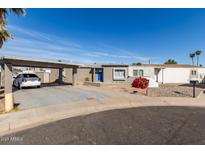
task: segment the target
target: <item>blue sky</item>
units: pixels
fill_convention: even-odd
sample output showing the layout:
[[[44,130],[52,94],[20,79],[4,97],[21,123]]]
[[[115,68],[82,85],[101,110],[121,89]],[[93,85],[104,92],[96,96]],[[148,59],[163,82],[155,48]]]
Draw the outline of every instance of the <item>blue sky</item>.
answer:
[[[180,63],[192,63],[189,57],[189,53],[199,49],[205,52],[205,14],[205,9],[26,9],[26,16],[20,17],[9,15],[8,20],[8,29],[13,33],[14,39],[7,41],[1,50],[0,55],[4,55],[28,58],[55,60],[62,60],[66,62],[87,63],[125,63],[129,64],[135,62],[148,63],[149,59],[153,63],[163,63],[170,58],[176,59]],[[201,55],[200,64],[205,65],[205,53]]]

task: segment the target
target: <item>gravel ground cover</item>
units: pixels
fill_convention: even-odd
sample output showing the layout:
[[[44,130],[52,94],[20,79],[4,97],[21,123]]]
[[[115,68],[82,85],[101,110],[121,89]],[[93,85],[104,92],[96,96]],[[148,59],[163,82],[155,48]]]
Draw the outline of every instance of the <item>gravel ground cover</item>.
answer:
[[[164,85],[160,85],[159,88],[149,88],[148,93],[149,96],[156,97],[192,97],[193,95],[193,87],[190,85],[178,85],[162,84]],[[202,85],[196,87],[196,96],[198,96],[202,90]]]

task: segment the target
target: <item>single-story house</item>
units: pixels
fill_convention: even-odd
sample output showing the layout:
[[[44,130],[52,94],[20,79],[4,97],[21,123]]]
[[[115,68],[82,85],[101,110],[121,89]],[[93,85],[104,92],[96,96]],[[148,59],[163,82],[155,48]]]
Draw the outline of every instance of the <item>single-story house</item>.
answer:
[[[96,83],[112,84],[116,83],[120,83],[131,84],[133,80],[137,77],[144,77],[149,79],[149,87],[157,87],[161,84],[172,83],[183,84],[190,83],[190,79],[195,79],[201,82],[205,82],[205,67],[202,67],[184,64],[147,64],[137,65],[115,64],[88,64],[82,65],[76,69],[75,76],[75,83],[83,84],[86,81]],[[40,71],[35,69],[36,74],[42,79],[42,82],[55,82],[58,78],[59,72],[58,74],[58,69],[51,69],[47,71]],[[66,83],[72,83],[72,69],[66,67],[63,71],[63,81]]]
[[[78,68],[77,71],[76,75],[77,83],[87,81],[97,83],[103,83],[107,84],[116,83],[127,83],[131,84],[133,80],[137,77],[144,77],[148,79],[149,79],[149,87],[158,87],[160,83],[161,84],[171,83],[178,84],[185,84],[190,83],[190,80],[193,79],[197,80],[200,82],[204,82],[205,76],[205,67],[202,67],[184,64],[148,64],[136,65],[116,64],[92,64],[88,65],[83,65]]]
[[[104,83],[119,83],[126,82],[128,78],[128,66],[130,65],[120,64],[92,64],[90,65],[83,65],[77,69],[77,74],[81,74],[81,80],[83,76],[86,79],[90,78],[89,79],[89,81],[93,82]],[[82,69],[87,69],[87,71],[91,73],[91,77],[87,75],[86,77],[86,73],[83,74],[79,72],[82,72]]]
[[[204,82],[205,74],[205,67],[189,65],[185,64],[143,64],[141,65],[135,65],[129,66],[129,70],[128,75],[131,77],[137,77],[141,76],[149,78],[157,83],[185,83],[190,83],[190,80],[193,79],[197,80],[200,82]]]

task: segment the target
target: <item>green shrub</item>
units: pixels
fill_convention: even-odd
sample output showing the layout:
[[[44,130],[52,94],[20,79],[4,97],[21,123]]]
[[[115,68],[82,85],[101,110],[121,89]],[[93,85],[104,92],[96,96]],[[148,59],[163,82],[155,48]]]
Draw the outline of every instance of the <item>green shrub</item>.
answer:
[[[85,81],[89,81],[89,78],[87,77],[86,76]]]

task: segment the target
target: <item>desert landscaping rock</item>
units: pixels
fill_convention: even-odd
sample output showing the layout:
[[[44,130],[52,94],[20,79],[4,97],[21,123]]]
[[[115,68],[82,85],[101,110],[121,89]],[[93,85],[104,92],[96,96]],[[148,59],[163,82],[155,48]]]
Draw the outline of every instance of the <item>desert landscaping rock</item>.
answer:
[[[192,97],[193,95],[193,87],[189,86],[177,85],[160,85],[160,87],[158,88],[150,88],[148,89],[149,93],[148,91],[149,96],[156,97]],[[198,96],[202,90],[202,88],[198,87],[196,87],[196,96]]]

